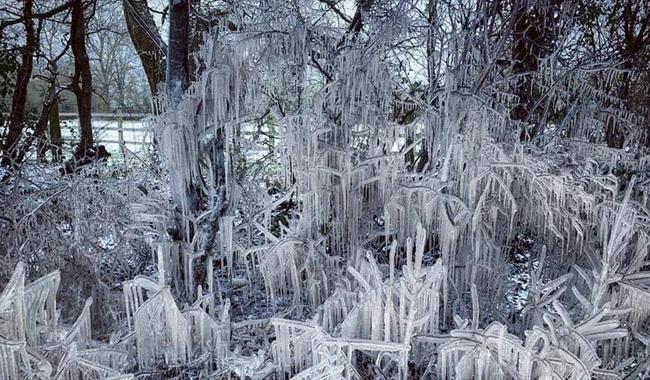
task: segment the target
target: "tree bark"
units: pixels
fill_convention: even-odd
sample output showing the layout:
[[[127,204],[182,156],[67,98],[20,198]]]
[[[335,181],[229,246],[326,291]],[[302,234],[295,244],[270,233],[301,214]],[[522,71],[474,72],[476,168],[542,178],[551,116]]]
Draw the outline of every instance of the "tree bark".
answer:
[[[8,124],[8,131],[3,145],[1,162],[2,166],[7,166],[11,165],[15,157],[17,147],[23,133],[26,110],[26,105],[28,90],[28,85],[32,74],[34,53],[38,47],[38,38],[36,34],[32,17],[33,11],[33,0],[25,0],[23,10],[24,25],[26,34],[26,43],[22,52],[22,64],[17,73],[16,88],[13,95],[11,109]]]
[[[20,147],[19,152],[16,158],[16,162],[22,162],[25,156],[29,151],[35,140],[38,146],[37,153],[37,158],[40,162],[44,162],[44,156],[46,144],[44,140],[49,120],[50,110],[57,96],[55,80],[53,79],[48,88],[48,92],[43,104],[40,114],[32,135],[28,137]]]
[[[94,145],[93,134],[91,120],[92,115],[91,111],[92,99],[92,77],[89,60],[86,48],[86,21],[84,13],[84,2],[81,0],[75,0],[72,5],[71,38],[71,48],[73,53],[75,70],[71,86],[76,98],[79,119],[80,133],[80,140],[77,150],[76,155],[80,157],[87,156],[88,152]]]
[[[169,44],[167,57],[166,78],[167,91],[168,91],[173,107],[175,107],[180,101],[184,92],[188,87],[189,83],[189,27],[190,23],[189,0],[169,0]]]
[[[514,94],[518,97],[519,101],[511,111],[511,119],[528,123],[533,122],[532,118],[537,97],[534,93],[537,89],[533,81],[533,75],[538,72],[540,60],[546,57],[553,50],[554,38],[554,32],[550,26],[554,25],[553,10],[559,11],[560,2],[553,0],[543,7],[539,4],[530,5],[525,1],[514,1],[512,15],[514,19],[512,30],[513,43],[511,57],[513,74],[519,74],[514,89]],[[528,130],[522,130],[520,137],[521,141],[529,140],[537,135],[539,126],[536,122],[535,126]]]
[[[155,22],[149,10],[148,5],[146,0],[123,0],[123,6],[127,27],[130,37],[139,56],[148,81],[149,86],[152,96],[158,95],[158,86],[165,80],[165,59],[166,47],[157,30]]]
[[[166,72],[166,91],[169,96],[170,106],[170,111],[174,112],[180,102],[185,91],[189,85],[189,29],[190,25],[189,8],[189,0],[169,0],[169,26],[167,59]],[[182,214],[186,216],[195,211],[197,206],[195,201],[196,189],[191,183],[189,190],[182,186],[172,186],[178,189],[183,188],[182,194],[177,194],[173,195],[175,202]],[[186,138],[183,134],[179,138]]]
[[[62,144],[61,127],[59,114],[59,110],[58,97],[56,97],[50,109],[49,120],[49,136],[51,151],[52,158],[52,162],[62,162]]]
[[[519,101],[511,111],[511,117],[515,120],[524,121],[529,117],[530,109],[533,103],[532,96],[532,82],[529,73],[538,71],[538,46],[536,42],[539,32],[536,27],[536,22],[530,11],[526,9],[527,6],[525,2],[515,2],[513,16],[515,19],[513,26],[512,68],[513,73],[520,75],[516,80],[514,92]],[[527,137],[526,131],[522,131],[520,138],[523,142]]]

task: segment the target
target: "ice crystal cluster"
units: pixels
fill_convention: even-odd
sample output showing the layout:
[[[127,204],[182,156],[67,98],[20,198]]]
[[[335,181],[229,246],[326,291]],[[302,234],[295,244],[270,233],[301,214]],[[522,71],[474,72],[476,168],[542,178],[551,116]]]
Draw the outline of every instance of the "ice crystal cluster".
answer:
[[[538,144],[522,143],[505,107],[510,100],[498,81],[483,87],[474,84],[493,74],[477,64],[487,48],[456,30],[450,30],[452,49],[442,51],[446,70],[439,86],[424,97],[404,87],[395,74],[394,48],[413,33],[405,9],[363,10],[368,34],[317,24],[296,2],[284,2],[281,20],[262,14],[239,14],[259,21],[233,33],[222,30],[206,35],[199,59],[202,69],[177,106],[162,97],[150,122],[166,172],[155,186],[147,179],[105,190],[102,219],[91,222],[94,210],[70,199],[70,187],[45,191],[46,200],[60,196],[74,212],[66,219],[72,231],[64,235],[75,251],[71,259],[82,261],[100,285],[61,289],[58,270],[29,282],[52,263],[33,264],[29,249],[39,256],[46,248],[20,238],[35,230],[36,217],[49,218],[57,211],[46,201],[14,206],[16,215],[35,208],[14,232],[15,268],[0,298],[0,378],[5,379],[145,379],[149,378],[246,379],[609,379],[650,377],[650,240],[649,157],[588,142],[598,120],[587,106],[569,120],[573,138],[549,134]],[[247,130],[269,131],[271,124],[277,134],[267,155],[258,160],[253,153],[256,141]],[[87,241],[89,233],[116,238],[112,246],[96,253]],[[106,263],[129,270],[105,276]],[[92,188],[92,179],[78,179],[81,189]],[[94,295],[85,302],[73,302],[88,294]],[[100,168],[94,181],[105,181]]]

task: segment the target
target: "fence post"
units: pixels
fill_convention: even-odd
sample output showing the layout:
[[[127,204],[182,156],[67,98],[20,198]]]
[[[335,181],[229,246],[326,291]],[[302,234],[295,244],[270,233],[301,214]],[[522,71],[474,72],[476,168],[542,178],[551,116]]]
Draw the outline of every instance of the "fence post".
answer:
[[[122,158],[126,163],[126,152],[124,139],[123,122],[123,116],[121,108],[117,110],[117,120],[118,140],[120,152],[122,153]]]

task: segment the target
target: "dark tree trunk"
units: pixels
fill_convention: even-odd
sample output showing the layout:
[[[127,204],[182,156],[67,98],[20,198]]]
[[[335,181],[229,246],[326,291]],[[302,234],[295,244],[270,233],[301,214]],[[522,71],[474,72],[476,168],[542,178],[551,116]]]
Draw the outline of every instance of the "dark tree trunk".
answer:
[[[620,19],[614,18],[615,28],[622,28],[622,34],[618,39],[616,47],[620,58],[626,71],[622,76],[618,90],[618,96],[625,106],[627,110],[647,115],[648,110],[647,106],[648,102],[647,94],[638,83],[633,83],[630,72],[641,73],[647,73],[649,53],[647,53],[650,42],[650,13],[642,11],[643,3],[632,0],[626,0],[619,5],[622,7]],[[607,145],[614,148],[623,148],[626,138],[626,132],[622,125],[626,124],[618,121],[613,117],[608,117],[606,124],[605,132]],[[641,136],[641,144],[650,145],[650,133],[645,136]],[[644,96],[640,96],[634,90],[640,88]]]
[[[24,143],[20,147],[16,160],[17,162],[21,162],[29,151],[35,140],[38,146],[37,153],[37,159],[41,162],[45,162],[45,153],[47,145],[44,140],[48,125],[50,110],[55,101],[57,95],[55,81],[53,80],[48,87],[48,92],[45,99],[38,119],[33,134],[26,139]]]
[[[532,77],[539,69],[539,61],[547,56],[553,49],[554,40],[553,19],[555,10],[559,11],[560,1],[551,1],[545,7],[538,4],[529,5],[528,1],[514,1],[512,15],[514,19],[512,30],[513,43],[511,57],[513,74],[518,75],[514,89],[514,94],[519,98],[518,102],[511,111],[511,119],[526,122],[535,122],[532,118],[536,101],[535,88]],[[527,131],[522,131],[520,138],[523,142],[536,136],[538,127],[534,127]]]
[[[75,67],[72,88],[76,98],[79,119],[80,133],[80,140],[76,154],[80,157],[87,156],[89,151],[94,145],[91,121],[92,89],[92,78],[88,54],[86,48],[86,21],[84,13],[84,4],[83,0],[75,0],[72,5],[71,38],[71,46],[74,57],[74,63]]]
[[[533,104],[532,93],[532,82],[529,73],[538,71],[538,64],[539,50],[536,41],[539,37],[539,32],[536,26],[536,21],[528,9],[527,11],[525,1],[523,4],[518,2],[515,6],[513,17],[515,18],[513,30],[512,67],[513,74],[520,75],[516,80],[514,92],[518,98],[518,102],[511,112],[511,116],[514,120],[523,121],[527,120]],[[527,136],[523,131],[519,139],[525,140]]]
[[[189,0],[169,0],[169,28],[166,73],[166,90],[170,100],[170,104],[172,112],[179,104],[185,91],[189,85],[189,29],[190,25],[189,4]],[[174,201],[181,213],[187,216],[196,210],[196,188],[190,183],[190,189],[183,189],[183,194],[174,194]],[[179,186],[174,186],[174,188],[182,188]],[[186,136],[178,136],[182,139]]]
[[[38,40],[32,19],[33,9],[33,0],[25,0],[24,3],[23,13],[26,36],[26,43],[22,52],[22,64],[17,73],[16,84],[16,88],[13,95],[10,114],[8,122],[8,131],[3,146],[1,164],[4,166],[10,166],[15,157],[16,151],[23,132],[26,110],[26,105],[28,90],[28,85],[32,74],[34,54],[38,46]]]
[[[169,44],[167,57],[166,78],[167,92],[168,90],[173,108],[179,103],[185,90],[189,87],[189,27],[190,23],[189,0],[169,0]]]
[[[139,56],[144,69],[152,96],[158,95],[158,86],[165,80],[165,59],[166,47],[157,30],[155,22],[149,10],[148,5],[146,0],[123,0],[123,6],[126,22],[130,37]]]
[[[50,108],[49,121],[49,145],[51,148],[52,162],[62,162],[62,141],[60,119],[59,114],[59,110],[58,97],[55,97],[53,104]]]

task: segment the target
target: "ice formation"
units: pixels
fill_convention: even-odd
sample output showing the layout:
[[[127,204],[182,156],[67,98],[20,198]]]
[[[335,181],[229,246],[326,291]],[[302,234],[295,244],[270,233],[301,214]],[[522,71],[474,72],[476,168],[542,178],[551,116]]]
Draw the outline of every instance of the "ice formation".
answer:
[[[445,58],[444,84],[425,96],[406,89],[395,75],[391,50],[411,30],[399,6],[387,13],[367,13],[371,33],[359,35],[350,30],[323,36],[285,2],[269,1],[287,12],[281,23],[267,15],[240,14],[260,22],[232,34],[221,30],[208,34],[198,59],[203,68],[178,105],[172,107],[164,96],[155,101],[160,113],[150,119],[167,173],[171,203],[162,195],[125,192],[132,218],[115,236],[125,235],[134,251],[142,243],[148,271],[121,283],[114,333],[108,340],[93,334],[93,309],[116,292],[96,290],[71,325],[61,319],[56,297],[61,278],[55,271],[26,285],[26,265],[19,263],[0,297],[0,374],[3,379],[128,379],[143,371],[171,377],[178,370],[197,378],[358,379],[366,378],[563,379],[617,378],[629,365],[637,377],[649,376],[650,272],[647,265],[650,240],[649,159],[569,138],[532,146],[512,138],[517,128],[503,109],[511,99],[495,84],[484,88],[473,81],[490,74],[474,63],[490,49],[456,31],[452,33],[449,52],[437,52]],[[277,193],[270,193],[247,158],[247,144],[254,144],[244,132],[257,123],[273,124],[277,131],[267,170],[275,175]],[[522,259],[528,281],[522,308],[505,315],[502,308],[515,250],[527,249]],[[70,228],[76,257],[84,257],[83,235],[95,231],[81,205]],[[574,136],[585,137],[591,117],[569,119]],[[513,247],[516,235],[526,232],[530,247]],[[614,175],[619,166],[635,171],[639,178]],[[579,83],[580,75],[574,73],[570,83]]]

